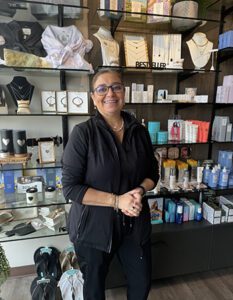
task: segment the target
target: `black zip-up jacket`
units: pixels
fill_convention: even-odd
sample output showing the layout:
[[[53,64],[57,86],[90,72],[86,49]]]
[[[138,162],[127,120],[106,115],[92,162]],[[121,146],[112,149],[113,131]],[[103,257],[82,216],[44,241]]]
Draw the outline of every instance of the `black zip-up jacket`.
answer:
[[[68,200],[72,200],[72,205],[69,213],[68,222],[68,229],[71,241],[73,242],[77,241],[81,244],[107,252],[111,251],[112,240],[113,218],[114,209],[110,207],[91,206],[82,204],[82,200],[86,190],[90,187],[99,190],[120,195],[125,193],[137,187],[146,178],[151,178],[156,185],[158,178],[158,165],[153,153],[153,149],[147,129],[138,122],[134,117],[127,113],[122,112],[125,130],[122,145],[117,141],[113,133],[99,113],[87,121],[75,126],[72,132],[63,154],[62,162],[63,166],[63,174],[62,179],[64,196]],[[149,206],[147,202],[143,200],[143,208],[138,218],[134,218],[134,224],[132,233],[139,245],[141,245],[149,239],[151,231]]]

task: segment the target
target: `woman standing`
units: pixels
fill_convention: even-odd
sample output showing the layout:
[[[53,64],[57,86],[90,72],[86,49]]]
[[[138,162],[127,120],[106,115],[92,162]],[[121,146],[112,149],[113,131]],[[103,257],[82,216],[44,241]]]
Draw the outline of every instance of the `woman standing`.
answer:
[[[120,74],[114,70],[105,69],[99,72],[93,77],[92,86],[92,99],[97,109],[97,114],[87,121],[75,126],[69,139],[63,155],[63,190],[65,198],[72,200],[72,206],[69,214],[68,227],[70,238],[74,244],[80,267],[84,277],[84,300],[105,300],[105,281],[109,266],[114,254],[118,256],[127,279],[127,297],[131,300],[142,300],[147,299],[150,287],[151,273],[150,235],[151,231],[149,206],[144,196],[145,192],[154,188],[158,180],[158,166],[147,130],[131,115],[123,111],[125,90]]]

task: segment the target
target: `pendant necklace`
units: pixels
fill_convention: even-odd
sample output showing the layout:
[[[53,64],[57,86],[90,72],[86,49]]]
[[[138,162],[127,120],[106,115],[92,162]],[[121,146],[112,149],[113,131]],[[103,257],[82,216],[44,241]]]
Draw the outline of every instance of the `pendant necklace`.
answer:
[[[32,87],[31,85],[29,86],[19,86],[17,85],[13,83],[10,84],[11,90],[16,100],[31,100]],[[15,85],[15,87],[13,86]]]
[[[206,54],[205,51],[207,47],[209,41],[208,40],[202,45],[197,44],[193,38],[192,40],[196,48],[200,54],[200,56],[204,55],[204,52],[206,56],[207,52]]]
[[[120,127],[121,128],[116,129],[118,128],[115,126],[111,127],[111,129],[115,132],[120,132],[124,127],[124,121],[122,118],[122,123]]]

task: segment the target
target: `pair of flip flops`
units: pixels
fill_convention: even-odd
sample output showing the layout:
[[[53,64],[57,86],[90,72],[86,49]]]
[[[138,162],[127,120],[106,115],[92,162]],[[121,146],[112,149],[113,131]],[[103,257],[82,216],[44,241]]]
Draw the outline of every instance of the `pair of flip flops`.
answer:
[[[68,270],[73,269],[79,269],[79,265],[78,264],[76,255],[74,249],[71,247],[68,248],[61,252],[59,260],[61,260],[60,261],[62,272],[63,273]]]
[[[60,279],[61,275],[61,268],[59,260],[60,252],[54,247],[40,247],[35,251],[34,256],[34,260],[36,268],[36,271],[39,278],[46,278],[46,276],[50,276],[54,278],[57,282]]]
[[[48,275],[44,278],[37,277],[33,280],[31,284],[30,289],[32,300],[58,300],[62,299],[61,293],[58,287],[57,286],[57,282],[53,277]]]

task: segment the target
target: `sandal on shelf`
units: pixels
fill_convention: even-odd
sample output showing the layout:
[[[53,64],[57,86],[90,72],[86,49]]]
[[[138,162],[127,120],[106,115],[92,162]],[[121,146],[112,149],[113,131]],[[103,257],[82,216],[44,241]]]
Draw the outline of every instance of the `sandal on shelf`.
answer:
[[[14,217],[13,216],[11,211],[1,211],[0,214],[0,225],[6,224],[7,223],[13,220]]]

